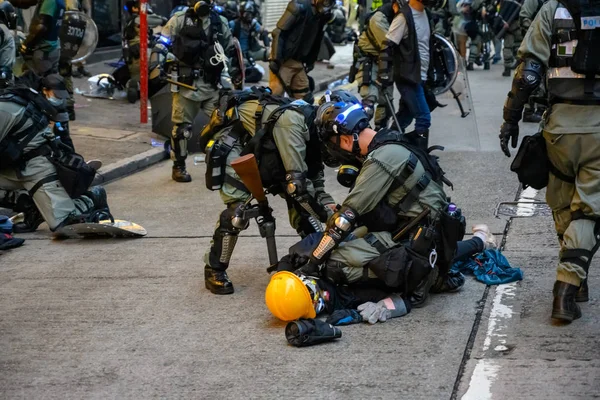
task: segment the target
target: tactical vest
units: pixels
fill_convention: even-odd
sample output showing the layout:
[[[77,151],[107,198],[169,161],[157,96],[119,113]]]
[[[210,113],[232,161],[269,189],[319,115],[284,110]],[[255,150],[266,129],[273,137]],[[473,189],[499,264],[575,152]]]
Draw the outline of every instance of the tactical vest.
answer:
[[[0,169],[18,167],[23,163],[24,149],[39,132],[48,126],[50,120],[56,116],[56,111],[45,98],[38,93],[26,87],[11,86],[11,87],[0,90],[0,102],[10,102],[22,106],[25,110],[20,120],[13,126],[5,137],[0,142]],[[25,129],[22,127],[31,119],[32,125]]]
[[[409,150],[411,153],[408,161],[398,175],[388,171],[386,166],[373,157],[369,159],[378,165],[389,174],[394,181],[388,190],[389,195],[403,186],[407,192],[401,200],[395,204],[390,204],[388,194],[383,199],[372,211],[361,216],[360,220],[371,232],[382,231],[393,231],[397,228],[399,216],[405,215],[419,198],[421,192],[433,181],[441,186],[445,184],[452,187],[452,183],[445,178],[445,174],[438,162],[436,157],[412,143],[406,136],[390,129],[385,128],[378,131],[368,148],[368,154],[385,145],[400,145]],[[413,187],[406,187],[405,182],[414,172],[419,161],[426,171],[418,180]]]
[[[185,14],[183,26],[179,33],[176,35],[173,44],[173,53],[177,58],[181,62],[192,68],[196,68],[202,71],[206,83],[214,83],[219,81],[221,73],[224,67],[223,63],[218,63],[216,66],[211,64],[211,59],[216,55],[214,44],[218,42],[225,48],[226,44],[224,41],[222,31],[222,22],[219,15],[215,12],[211,10],[209,15],[210,23],[208,35],[204,32],[201,19],[197,17],[192,8],[188,9]]]
[[[301,113],[304,116],[305,122],[310,131],[310,141],[306,144],[305,161],[307,165],[307,179],[315,179],[323,169],[323,165],[321,155],[321,144],[316,129],[314,129],[314,121],[316,114],[314,106],[308,104],[302,105],[293,102],[282,105],[272,112],[263,126],[257,125],[257,129],[255,135],[248,141],[241,155],[253,153],[257,159],[261,178],[264,187],[268,189],[271,194],[277,194],[283,192],[283,183],[285,183],[286,170],[275,142],[273,135],[273,130],[276,123],[285,111],[293,111]]]
[[[548,95],[551,103],[565,103],[585,105],[600,105],[600,75],[598,75],[600,66],[600,39],[597,35],[600,30],[593,27],[600,23],[600,7],[583,7],[582,1],[581,17],[584,22],[581,33],[577,28],[570,11],[560,3],[555,12],[552,36],[552,47],[547,76]],[[591,51],[587,51],[581,46],[578,50],[582,52],[584,57],[577,57],[577,51],[578,43],[583,36],[589,37],[594,42],[589,44]]]
[[[323,16],[314,14],[312,8],[312,4],[310,0],[292,0],[297,2],[301,13],[297,20],[297,25],[289,31],[280,32],[284,41],[283,60],[294,59],[303,62],[313,62],[312,58],[316,59],[316,55],[312,51],[315,47],[315,43],[320,43],[323,38],[325,22]],[[320,45],[317,45],[317,52]]]

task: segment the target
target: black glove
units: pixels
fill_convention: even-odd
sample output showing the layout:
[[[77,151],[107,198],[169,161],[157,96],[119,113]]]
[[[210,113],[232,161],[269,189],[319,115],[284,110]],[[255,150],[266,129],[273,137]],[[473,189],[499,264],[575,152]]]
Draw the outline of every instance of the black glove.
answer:
[[[315,64],[313,63],[309,63],[311,64],[305,64],[305,72],[307,73],[311,72],[314,68]]]
[[[383,74],[378,76],[376,81],[375,84],[383,89],[385,89],[393,85],[393,82],[389,74]]]
[[[232,83],[235,89],[240,89],[243,87],[243,80],[241,71],[237,68],[231,68],[230,74]]]
[[[278,74],[279,70],[280,70],[281,64],[279,61],[273,60],[271,62],[270,60],[269,67],[270,69],[274,74]]]
[[[302,274],[308,276],[316,276],[316,277],[320,276],[320,271],[319,266],[311,261],[308,261],[306,264],[294,271],[295,274]]]
[[[291,345],[298,347],[308,346],[322,343],[327,341],[331,341],[342,336],[341,330],[323,321],[316,319],[300,319],[300,320],[289,322],[285,329],[286,338]]]
[[[330,314],[330,315],[326,320],[326,322],[332,325],[337,326],[348,325],[355,324],[363,322],[363,318],[357,310],[351,309],[344,309],[340,310],[337,310]]]
[[[501,127],[499,138],[500,138],[500,142],[501,148],[504,153],[507,157],[511,156],[508,146],[509,139],[511,139],[511,144],[512,148],[516,148],[517,146],[519,134],[519,128],[518,124],[508,123],[510,122],[504,122]]]

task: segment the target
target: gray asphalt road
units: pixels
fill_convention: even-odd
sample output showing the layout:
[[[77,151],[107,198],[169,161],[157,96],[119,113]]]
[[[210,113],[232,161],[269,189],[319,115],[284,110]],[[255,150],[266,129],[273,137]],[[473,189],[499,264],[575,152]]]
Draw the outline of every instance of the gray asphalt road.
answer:
[[[374,326],[363,324],[343,328],[343,338],[334,343],[299,350],[286,345],[282,324],[273,319],[264,305],[264,290],[268,282],[266,248],[255,227],[245,231],[234,254],[229,272],[237,290],[233,296],[212,296],[203,286],[203,256],[222,205],[218,195],[204,189],[204,166],[189,166],[195,182],[185,185],[170,181],[170,164],[166,162],[107,186],[113,215],[143,224],[149,231],[147,239],[50,241],[47,229],[28,235],[25,247],[0,254],[0,397],[25,399],[110,398],[253,398],[512,399],[529,398],[562,399],[598,397],[600,354],[598,335],[600,313],[597,292],[592,291],[592,300],[583,307],[585,317],[568,327],[554,327],[549,322],[551,290],[558,247],[548,218],[520,219],[507,226],[507,219],[493,219],[493,210],[499,201],[513,200],[517,192],[517,179],[508,172],[509,161],[496,148],[502,101],[510,82],[500,78],[500,67],[488,72],[476,71],[470,76],[482,150],[477,152],[473,134],[452,103],[433,114],[432,142],[447,146],[440,159],[456,189],[450,195],[464,209],[470,223],[488,222],[500,240],[506,232],[506,254],[514,265],[524,269],[525,281],[491,289],[469,277],[461,293],[434,296],[429,305],[402,318]],[[279,254],[296,241],[293,230],[288,226],[284,203],[275,199]],[[327,175],[330,192],[341,202],[345,190],[336,184],[333,170]],[[593,265],[591,288],[599,284]]]

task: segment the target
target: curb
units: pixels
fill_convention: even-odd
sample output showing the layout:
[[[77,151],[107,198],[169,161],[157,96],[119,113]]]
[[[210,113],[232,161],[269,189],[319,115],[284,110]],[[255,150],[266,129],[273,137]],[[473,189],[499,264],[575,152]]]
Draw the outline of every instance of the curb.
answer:
[[[334,82],[338,80],[346,78],[348,76],[348,72],[344,72],[340,72],[332,77],[322,81],[315,83],[315,89],[313,95],[315,92],[319,92],[327,90],[329,85]]]
[[[124,177],[131,174],[138,172],[167,158],[165,151],[161,148],[153,148],[147,151],[118,161],[100,169],[93,182],[92,185],[104,184]]]

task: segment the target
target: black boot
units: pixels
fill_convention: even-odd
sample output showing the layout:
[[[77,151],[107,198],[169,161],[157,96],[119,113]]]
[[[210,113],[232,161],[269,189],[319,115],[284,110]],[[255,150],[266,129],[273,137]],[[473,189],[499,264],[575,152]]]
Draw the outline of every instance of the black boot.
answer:
[[[472,71],[474,70],[474,66],[473,62],[468,62],[467,67],[466,66],[467,71]]]
[[[512,74],[511,68],[509,67],[505,67],[503,72],[502,75],[504,77],[510,77]]]
[[[553,294],[554,296],[552,314],[552,318],[565,322],[570,322],[581,317],[581,311],[575,300],[575,297],[579,288],[576,286],[560,281],[556,281],[554,285]]]
[[[105,189],[101,186],[93,186],[83,195],[91,199],[94,204],[94,210],[100,210],[104,209],[109,210],[107,199],[107,195]]]
[[[233,285],[228,276],[225,270],[216,270],[207,265],[206,265],[204,270],[205,280],[205,287],[209,290],[214,294],[218,294],[223,295],[230,294],[234,293],[234,289]]]
[[[80,65],[77,69],[77,71],[81,76],[86,77],[90,77],[93,75],[84,67],[86,66]]]
[[[40,224],[44,222],[44,220],[33,200],[29,195],[20,195],[13,210],[16,212],[22,212],[24,215],[24,221],[18,223],[13,226],[13,233],[27,233],[36,231]]]
[[[576,302],[587,302],[589,301],[589,297],[588,288],[587,278],[582,281],[582,282],[577,292],[575,299]]]
[[[181,165],[182,164],[176,165],[174,163],[172,170],[172,179],[177,182],[183,182],[183,183],[192,181],[192,179],[188,172],[186,170],[185,164]]]
[[[412,307],[416,308],[420,308],[425,306],[429,297],[430,290],[434,282],[438,279],[439,275],[437,268],[430,272],[428,276],[421,282],[413,292],[409,299]]]

